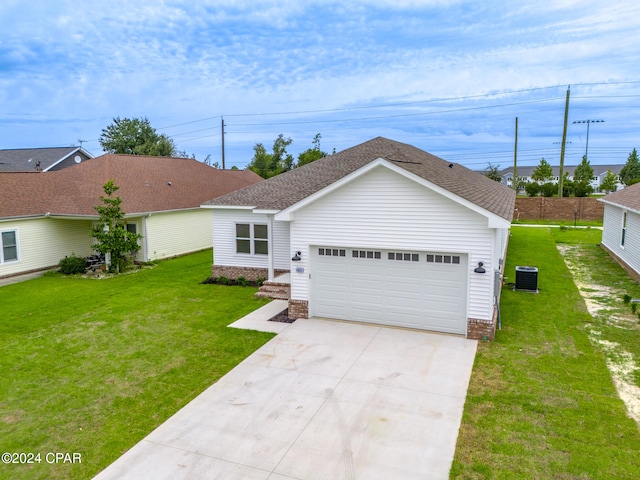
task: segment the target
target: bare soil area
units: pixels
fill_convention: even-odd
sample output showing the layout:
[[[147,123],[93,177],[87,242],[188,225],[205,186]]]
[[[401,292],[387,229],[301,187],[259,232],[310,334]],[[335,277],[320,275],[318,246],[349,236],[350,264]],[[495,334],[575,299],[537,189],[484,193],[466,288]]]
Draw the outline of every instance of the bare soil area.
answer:
[[[571,245],[559,244],[558,249],[563,257],[566,264],[572,274],[574,281],[584,299],[589,312],[598,321],[586,326],[591,342],[603,351],[607,361],[607,365],[619,395],[626,405],[629,414],[640,426],[640,387],[636,386],[635,377],[640,371],[639,362],[619,344],[605,339],[602,330],[599,325],[605,324],[619,329],[630,330],[638,328],[638,317],[628,309],[620,307],[621,298],[625,295],[626,291],[596,282],[590,272],[598,267],[583,259],[584,252],[579,245]]]

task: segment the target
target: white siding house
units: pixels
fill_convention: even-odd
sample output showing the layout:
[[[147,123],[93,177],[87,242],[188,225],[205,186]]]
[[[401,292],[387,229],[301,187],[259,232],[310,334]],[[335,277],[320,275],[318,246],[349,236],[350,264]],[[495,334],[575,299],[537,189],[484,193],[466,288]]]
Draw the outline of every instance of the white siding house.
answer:
[[[511,189],[457,165],[451,164],[410,146],[382,138],[370,141],[243,190],[211,201],[202,206],[213,209],[214,229],[214,271],[240,273],[243,268],[269,267],[269,255],[238,253],[235,224],[272,223],[270,241],[275,269],[289,270],[291,287],[289,317],[296,318],[315,316],[424,329],[464,335],[475,338],[492,337],[495,329],[495,272],[500,272],[503,265],[515,195]]]
[[[640,278],[640,184],[635,184],[613,193],[601,199],[604,204],[603,235],[601,244],[619,263],[633,274],[636,278]]]

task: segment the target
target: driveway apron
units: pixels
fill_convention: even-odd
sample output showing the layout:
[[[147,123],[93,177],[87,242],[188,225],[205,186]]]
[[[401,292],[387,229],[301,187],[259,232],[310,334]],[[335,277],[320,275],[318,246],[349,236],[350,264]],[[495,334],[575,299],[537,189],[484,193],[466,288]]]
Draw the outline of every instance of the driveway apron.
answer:
[[[227,480],[344,479],[447,479],[451,465],[476,349],[478,342],[453,336],[314,318],[293,323],[173,416],[96,477],[100,480],[115,479],[223,479]]]

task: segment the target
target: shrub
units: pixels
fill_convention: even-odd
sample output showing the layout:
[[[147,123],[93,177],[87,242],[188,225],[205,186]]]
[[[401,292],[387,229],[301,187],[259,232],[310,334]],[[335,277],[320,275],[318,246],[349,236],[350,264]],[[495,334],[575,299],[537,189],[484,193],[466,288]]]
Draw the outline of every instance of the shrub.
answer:
[[[68,275],[80,273],[84,273],[88,265],[87,261],[84,257],[80,257],[73,255],[69,256],[65,256],[65,258],[61,259],[59,263],[59,271],[64,274]]]
[[[531,182],[526,184],[525,189],[526,192],[528,196],[533,197],[539,194],[540,190],[540,185],[536,182]]]
[[[248,280],[243,276],[241,276],[236,278],[236,284],[242,286],[247,286],[248,284]]]
[[[632,297],[630,295],[626,294],[625,293],[623,297],[623,301],[625,304],[629,304],[631,300]]]
[[[231,279],[227,277],[223,276],[219,276],[216,278],[216,282],[221,285],[230,285],[231,283]]]
[[[256,283],[258,287],[262,286],[263,284],[266,280],[267,279],[263,277],[259,277],[256,279]]]
[[[541,186],[540,191],[543,197],[551,197],[558,192],[558,186],[550,182],[547,182]]]

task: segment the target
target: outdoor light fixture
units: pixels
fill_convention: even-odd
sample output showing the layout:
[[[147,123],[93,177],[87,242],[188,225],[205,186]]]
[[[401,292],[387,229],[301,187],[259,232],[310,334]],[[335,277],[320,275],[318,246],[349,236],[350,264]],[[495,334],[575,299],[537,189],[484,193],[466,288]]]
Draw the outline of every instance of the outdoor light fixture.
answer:
[[[301,259],[301,251],[296,251],[294,255],[291,260],[294,261],[300,261]]]
[[[483,267],[483,262],[478,262],[478,268],[477,266],[474,270],[475,273],[482,273],[480,274],[486,273],[486,271]]]

